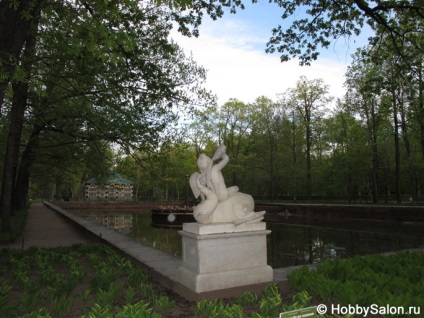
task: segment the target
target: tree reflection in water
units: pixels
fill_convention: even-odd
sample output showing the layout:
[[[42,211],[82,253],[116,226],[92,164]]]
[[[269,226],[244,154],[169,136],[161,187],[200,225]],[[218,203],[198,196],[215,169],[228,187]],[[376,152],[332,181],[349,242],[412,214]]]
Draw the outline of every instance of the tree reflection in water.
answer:
[[[267,229],[271,230],[271,234],[267,236],[268,264],[274,268],[278,268],[296,265],[319,263],[328,259],[352,257],[358,255],[374,254],[424,246],[424,237],[407,231],[392,233],[386,230],[381,232],[376,227],[374,231],[352,230],[335,227],[318,226],[267,222]],[[182,243],[178,230],[155,228],[151,226],[151,213],[135,214],[120,214],[118,218],[111,213],[99,213],[85,217],[92,220],[115,229],[143,243],[162,250],[175,256],[181,257]]]
[[[268,238],[268,263],[274,268],[298,265],[319,263],[328,259],[352,257],[353,256],[387,252],[400,250],[410,248],[415,248],[424,246],[424,240],[422,236],[415,236],[406,234],[397,234],[352,230],[330,228],[276,223],[268,223],[266,227],[272,231]]]

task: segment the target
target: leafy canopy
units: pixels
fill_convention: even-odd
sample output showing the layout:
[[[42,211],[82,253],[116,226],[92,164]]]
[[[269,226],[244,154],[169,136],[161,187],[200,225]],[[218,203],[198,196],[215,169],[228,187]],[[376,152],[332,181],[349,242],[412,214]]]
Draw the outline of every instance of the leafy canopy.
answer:
[[[349,38],[354,35],[359,35],[366,22],[375,30],[379,29],[389,34],[393,40],[403,36],[405,41],[414,42],[417,46],[421,46],[412,33],[406,36],[400,31],[397,16],[402,15],[404,20],[410,21],[411,25],[421,23],[424,19],[424,3],[420,0],[377,0],[373,1],[359,0],[268,0],[275,3],[283,9],[282,20],[301,13],[301,19],[296,18],[288,29],[280,25],[272,30],[272,36],[265,50],[269,53],[277,52],[281,54],[281,61],[287,61],[291,58],[299,57],[301,65],[308,65],[319,56],[319,48],[328,48],[332,40],[342,37]],[[258,0],[253,0],[254,4]]]

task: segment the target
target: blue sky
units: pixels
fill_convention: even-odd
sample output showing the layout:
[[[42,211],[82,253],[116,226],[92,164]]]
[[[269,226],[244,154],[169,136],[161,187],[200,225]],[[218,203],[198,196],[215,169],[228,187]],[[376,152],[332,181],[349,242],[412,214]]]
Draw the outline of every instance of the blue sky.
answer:
[[[333,42],[327,50],[321,50],[319,59],[313,62],[311,66],[300,67],[298,60],[281,63],[279,53],[269,54],[265,53],[266,45],[272,34],[272,28],[282,23],[289,26],[293,20],[302,16],[304,12],[300,10],[285,22],[281,19],[282,11],[277,5],[263,1],[256,4],[247,4],[245,10],[240,10],[235,14],[225,13],[223,18],[213,21],[207,17],[203,22],[198,39],[184,37],[176,32],[172,32],[172,37],[188,54],[192,53],[195,60],[208,71],[208,78],[205,86],[218,96],[218,105],[223,105],[230,98],[236,98],[246,103],[252,102],[261,94],[276,101],[278,93],[284,93],[287,89],[295,87],[297,80],[303,75],[310,79],[321,78],[330,88],[330,95],[340,99],[344,93],[344,75],[351,61],[350,55],[354,53],[357,47],[365,46],[370,33],[367,29],[360,37],[347,40],[343,38]]]

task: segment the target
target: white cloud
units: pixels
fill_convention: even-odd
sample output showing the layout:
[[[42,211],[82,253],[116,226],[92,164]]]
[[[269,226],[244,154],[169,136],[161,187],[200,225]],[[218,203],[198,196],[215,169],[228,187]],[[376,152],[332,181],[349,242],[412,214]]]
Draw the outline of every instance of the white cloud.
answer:
[[[247,27],[234,21],[227,21],[222,23],[213,22],[207,25],[201,30],[199,38],[186,38],[176,32],[172,34],[172,38],[185,50],[186,54],[192,52],[194,59],[208,71],[207,76],[206,88],[218,96],[218,105],[222,105],[231,98],[236,98],[246,103],[252,102],[258,97],[263,95],[276,101],[277,94],[285,92],[289,88],[294,88],[300,76],[304,75],[309,79],[322,78],[325,84],[330,85],[330,95],[336,97],[342,97],[344,93],[343,83],[347,65],[336,58],[332,61],[321,57],[310,66],[300,67],[297,60],[281,63],[277,54],[268,54],[264,53],[265,46],[260,50],[256,49],[258,42],[258,35],[250,36]]]

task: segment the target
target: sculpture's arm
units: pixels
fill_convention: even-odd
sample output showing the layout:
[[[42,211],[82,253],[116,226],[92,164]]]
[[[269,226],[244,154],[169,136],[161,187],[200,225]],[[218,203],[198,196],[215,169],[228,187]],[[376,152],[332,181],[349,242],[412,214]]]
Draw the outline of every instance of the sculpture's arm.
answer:
[[[190,186],[195,197],[196,198],[198,198],[201,194],[201,192],[199,188],[198,189],[197,181],[200,177],[200,175],[198,172],[194,172],[190,177],[189,182]]]
[[[214,161],[220,158],[222,158],[223,155],[226,154],[226,146],[223,144],[221,144],[217,149],[215,152],[213,158],[212,156],[212,161]]]
[[[226,153],[226,146],[223,144],[221,144],[216,151],[213,157],[212,156],[212,161],[214,161],[220,158],[221,158],[221,161],[219,163],[215,164],[215,166],[218,170],[222,170],[227,164],[229,160],[229,158],[227,154]]]
[[[227,154],[223,154],[221,158],[223,159],[219,162],[220,163],[215,164],[215,166],[218,170],[222,170],[227,164],[229,162],[229,158]]]

